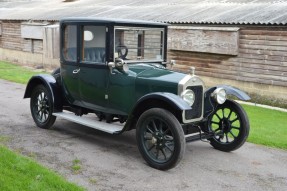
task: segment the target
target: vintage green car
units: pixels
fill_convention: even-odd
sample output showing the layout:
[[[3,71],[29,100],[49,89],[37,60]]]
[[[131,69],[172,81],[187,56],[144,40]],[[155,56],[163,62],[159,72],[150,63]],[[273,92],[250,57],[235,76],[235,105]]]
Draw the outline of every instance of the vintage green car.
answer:
[[[112,134],[119,134],[136,128],[136,137],[139,150],[143,157],[150,166],[157,169],[165,170],[176,166],[185,153],[186,142],[198,140],[206,140],[216,149],[224,151],[231,151],[240,147],[247,139],[249,132],[249,123],[247,115],[240,105],[226,97],[230,94],[242,100],[250,99],[248,95],[239,89],[230,86],[222,85],[206,89],[202,80],[195,73],[193,68],[188,74],[176,72],[171,70],[174,61],[167,62],[167,31],[168,25],[163,23],[142,21],[111,19],[85,18],[68,18],[60,20],[60,68],[56,70],[50,75],[36,75],[31,78],[27,86],[24,98],[31,98],[30,102],[31,114],[37,126],[46,129],[51,128],[55,121],[56,116]]]

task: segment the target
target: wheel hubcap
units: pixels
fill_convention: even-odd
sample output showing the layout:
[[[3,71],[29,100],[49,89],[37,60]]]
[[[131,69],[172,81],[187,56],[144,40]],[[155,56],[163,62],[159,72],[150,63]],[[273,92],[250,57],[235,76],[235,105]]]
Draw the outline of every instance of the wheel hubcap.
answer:
[[[241,123],[237,113],[229,108],[219,108],[214,114],[211,118],[209,125],[211,132],[212,130],[215,134],[214,139],[218,142],[226,144],[232,143],[234,141],[238,138],[241,128]]]
[[[162,133],[157,132],[152,138],[152,142],[156,147],[157,145],[157,149],[163,149],[165,146],[166,141],[164,135],[160,134]]]
[[[230,132],[231,128],[231,126],[230,122],[227,118],[223,118],[220,123],[221,123],[221,128],[224,133],[226,133]]]
[[[153,160],[160,163],[163,163],[169,160],[173,154],[174,150],[174,141],[172,133],[169,127],[165,122],[160,119],[156,118],[150,118],[152,119],[148,120],[142,133],[142,139],[147,155]]]

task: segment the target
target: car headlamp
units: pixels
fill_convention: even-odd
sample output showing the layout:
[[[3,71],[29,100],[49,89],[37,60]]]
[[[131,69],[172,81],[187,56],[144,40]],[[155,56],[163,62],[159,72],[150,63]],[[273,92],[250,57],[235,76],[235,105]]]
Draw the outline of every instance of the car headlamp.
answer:
[[[212,94],[212,96],[218,104],[222,104],[226,101],[227,97],[227,95],[225,89],[221,88],[217,88],[217,90],[216,88]]]
[[[186,101],[190,106],[192,106],[195,100],[195,95],[193,91],[188,89],[189,90],[185,90],[181,95],[181,96],[185,102]]]

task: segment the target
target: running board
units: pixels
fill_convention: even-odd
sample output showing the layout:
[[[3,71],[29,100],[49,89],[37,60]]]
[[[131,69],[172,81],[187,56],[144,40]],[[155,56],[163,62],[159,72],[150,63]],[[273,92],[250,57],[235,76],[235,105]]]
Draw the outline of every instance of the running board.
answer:
[[[52,114],[54,115],[54,116],[63,118],[70,121],[86,126],[108,133],[113,134],[119,133],[124,127],[124,125],[119,123],[105,123],[107,122],[98,121],[96,114],[94,118],[90,118],[86,116],[77,116],[73,113],[63,112],[57,112]]]
[[[185,138],[186,142],[191,142],[200,140],[207,139],[207,140],[213,137],[214,137],[214,135],[209,133],[203,133],[199,134],[199,133],[197,134],[193,134],[185,135]]]

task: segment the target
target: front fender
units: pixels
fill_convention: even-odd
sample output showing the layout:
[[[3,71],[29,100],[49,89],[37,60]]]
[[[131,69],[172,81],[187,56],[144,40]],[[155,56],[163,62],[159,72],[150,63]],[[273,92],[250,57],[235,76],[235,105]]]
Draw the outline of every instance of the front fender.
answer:
[[[218,88],[224,88],[227,94],[228,95],[232,95],[238,98],[238,99],[246,101],[251,99],[245,92],[239,89],[232,86],[224,85],[215,86]]]
[[[131,113],[135,118],[133,119],[138,119],[143,112],[151,108],[158,107],[168,110],[175,115],[179,122],[183,122],[183,111],[190,110],[191,108],[182,98],[177,95],[171,93],[161,92],[155,92],[143,96],[137,101]]]
[[[33,90],[36,86],[42,84],[50,91],[54,105],[53,106],[53,110],[61,111],[62,109],[62,102],[61,89],[57,83],[55,78],[51,75],[47,74],[40,74],[32,76],[28,83],[24,94],[24,98],[30,98]]]
[[[250,97],[243,91],[237,88],[231,86],[225,85],[217,85],[219,86],[212,87],[206,90],[204,94],[204,118],[207,118],[214,110],[217,106],[217,103],[213,100],[211,94],[212,96],[213,91],[217,88],[222,88],[226,90],[227,95],[232,95],[236,97],[241,100],[248,101],[246,100],[250,100]]]
[[[179,96],[172,93],[164,92],[154,92],[156,93],[151,93],[146,95],[142,97],[137,101],[136,105],[138,105],[146,100],[155,99],[161,100],[166,102],[171,105],[175,108],[181,110],[185,110],[190,109],[190,106],[180,97]]]

